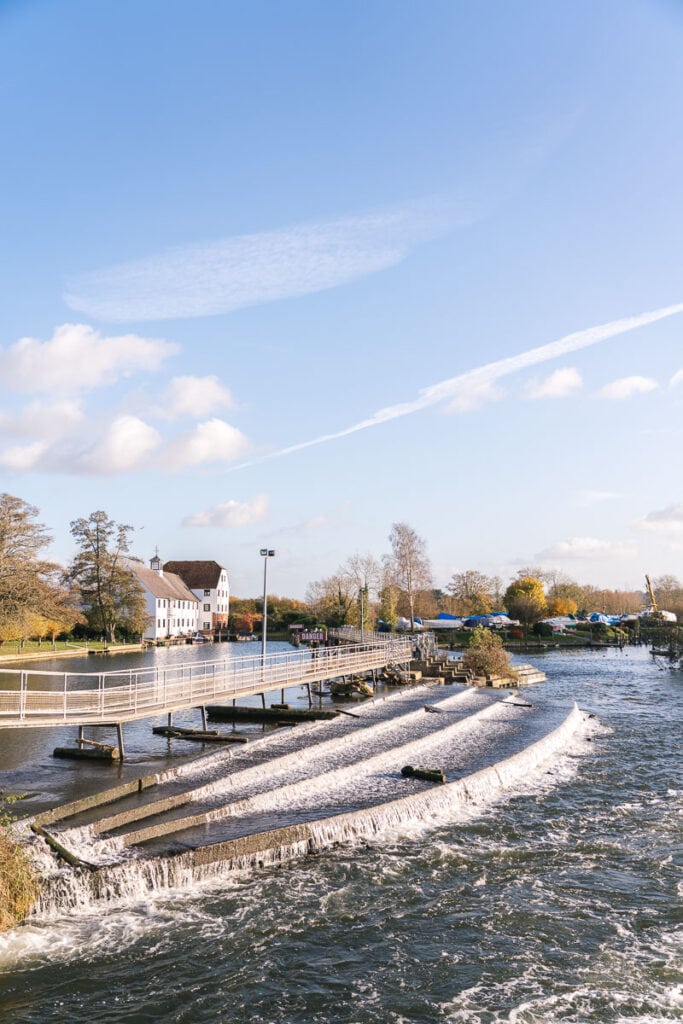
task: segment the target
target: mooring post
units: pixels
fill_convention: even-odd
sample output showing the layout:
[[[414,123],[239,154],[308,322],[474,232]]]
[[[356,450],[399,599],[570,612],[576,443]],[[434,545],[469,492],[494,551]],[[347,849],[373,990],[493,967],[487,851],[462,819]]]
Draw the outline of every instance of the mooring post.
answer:
[[[119,751],[119,756],[121,760],[123,760],[125,751],[124,750],[123,725],[120,721],[117,725],[117,732]]]
[[[281,703],[284,704],[285,702],[285,690],[284,686],[281,690]]]
[[[202,723],[202,730],[206,733],[207,729],[206,710],[203,704],[200,709],[201,713]]]
[[[172,712],[169,712],[167,716],[167,726],[170,730],[172,727]]]
[[[306,685],[308,700],[309,709],[311,706],[312,708],[312,695],[310,682],[309,681]]]
[[[260,694],[262,702],[262,706],[265,710],[266,704],[265,693],[261,692],[263,693]]]
[[[84,729],[83,725],[79,725],[78,730],[78,744],[79,750],[83,745],[83,741]]]

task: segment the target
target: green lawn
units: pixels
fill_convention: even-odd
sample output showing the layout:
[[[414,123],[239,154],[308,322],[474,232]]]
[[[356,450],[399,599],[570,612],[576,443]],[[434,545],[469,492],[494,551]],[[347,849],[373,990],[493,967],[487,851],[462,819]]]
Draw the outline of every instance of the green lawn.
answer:
[[[107,645],[102,641],[96,640],[58,641],[44,640],[40,642],[32,639],[21,644],[17,641],[6,641],[0,644],[0,662],[3,658],[16,659],[19,655],[23,658],[33,656],[37,654],[62,653],[84,653],[90,650],[96,651],[103,650]],[[126,641],[117,641],[117,646]]]

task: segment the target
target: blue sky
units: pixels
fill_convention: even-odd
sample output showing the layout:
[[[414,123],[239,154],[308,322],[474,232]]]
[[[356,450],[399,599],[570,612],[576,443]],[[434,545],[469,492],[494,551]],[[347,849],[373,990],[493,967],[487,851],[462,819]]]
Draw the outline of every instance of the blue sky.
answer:
[[[0,347],[0,487],[35,504],[54,533],[54,556],[65,561],[72,553],[68,522],[98,508],[137,527],[135,553],[173,558],[216,558],[229,568],[235,593],[258,594],[264,543],[279,552],[270,574],[273,591],[295,595],[356,551],[385,552],[392,521],[408,521],[427,541],[438,585],[467,567],[510,577],[520,565],[542,562],[586,582],[641,587],[644,572],[683,574],[683,500],[679,477],[683,398],[683,208],[680,185],[683,180],[683,4],[666,0],[479,2],[216,3],[173,0],[93,4],[71,0],[0,0],[0,204],[3,258]]]

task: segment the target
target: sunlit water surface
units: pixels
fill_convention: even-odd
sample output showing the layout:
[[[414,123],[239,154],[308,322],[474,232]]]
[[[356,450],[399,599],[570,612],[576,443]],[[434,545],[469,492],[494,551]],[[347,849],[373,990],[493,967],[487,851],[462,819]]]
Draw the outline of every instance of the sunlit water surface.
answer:
[[[514,1022],[677,1021],[683,1019],[683,967],[682,866],[683,786],[681,763],[683,675],[658,668],[643,651],[549,654],[534,660],[548,673],[548,683],[529,692],[534,701],[566,708],[574,697],[582,708],[596,713],[603,727],[582,757],[566,758],[542,782],[473,818],[431,831],[414,828],[359,847],[325,852],[279,869],[246,874],[186,892],[168,892],[135,905],[99,908],[23,928],[0,938],[0,1021],[6,1024],[58,1021],[140,1024],[159,1021],[199,1024],[314,1022]],[[13,767],[30,777],[35,768]]]

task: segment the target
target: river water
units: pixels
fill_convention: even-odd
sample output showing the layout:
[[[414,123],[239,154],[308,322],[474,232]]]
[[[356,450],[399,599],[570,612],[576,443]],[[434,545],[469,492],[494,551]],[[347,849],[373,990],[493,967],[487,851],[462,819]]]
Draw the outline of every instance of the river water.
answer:
[[[549,653],[533,660],[549,675],[547,684],[525,692],[550,713],[577,702],[601,723],[582,753],[560,758],[543,777],[472,815],[429,829],[414,824],[379,836],[359,846],[330,850],[280,868],[247,872],[180,891],[165,891],[129,902],[90,906],[32,923],[0,938],[0,1021],[4,1024],[42,1024],[53,1020],[107,1024],[235,1024],[437,1022],[654,1022],[683,1020],[683,774],[681,768],[683,675],[654,664],[643,650]],[[2,785],[34,788],[33,811],[52,794],[83,791],[82,766],[56,770],[49,762],[52,739],[42,738],[22,757],[3,742]],[[149,746],[148,726],[131,740],[133,771],[178,762],[175,748]],[[116,782],[108,766],[106,785]]]

